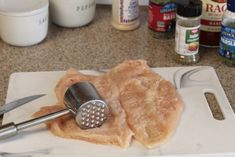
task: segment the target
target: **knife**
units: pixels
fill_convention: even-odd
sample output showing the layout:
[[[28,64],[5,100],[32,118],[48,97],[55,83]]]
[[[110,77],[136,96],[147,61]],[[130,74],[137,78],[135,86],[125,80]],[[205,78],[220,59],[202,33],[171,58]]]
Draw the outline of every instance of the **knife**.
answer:
[[[7,112],[8,112],[27,103],[39,98],[43,96],[45,96],[45,94],[39,94],[41,95],[36,95],[30,96],[16,100],[14,101],[1,106],[0,107],[0,116]]]

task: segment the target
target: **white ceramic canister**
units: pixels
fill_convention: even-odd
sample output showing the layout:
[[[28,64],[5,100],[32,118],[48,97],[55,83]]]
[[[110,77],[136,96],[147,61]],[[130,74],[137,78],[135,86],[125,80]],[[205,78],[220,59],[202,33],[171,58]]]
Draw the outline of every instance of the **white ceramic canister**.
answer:
[[[18,46],[29,46],[34,45],[42,41],[46,37],[48,30],[49,3],[49,1],[47,0],[0,0],[0,36],[2,40],[11,45]]]
[[[78,27],[83,26],[88,24],[94,19],[96,6],[96,1],[94,0],[50,0],[50,13],[52,20],[52,22],[60,26],[65,27]]]

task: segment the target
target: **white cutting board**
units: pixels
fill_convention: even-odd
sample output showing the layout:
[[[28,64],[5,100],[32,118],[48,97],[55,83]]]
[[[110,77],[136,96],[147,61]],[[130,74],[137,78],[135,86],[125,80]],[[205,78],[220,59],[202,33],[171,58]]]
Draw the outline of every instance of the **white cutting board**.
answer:
[[[98,145],[82,141],[64,139],[54,136],[46,129],[44,124],[26,130],[22,132],[17,136],[0,142],[0,156],[4,157],[8,156],[17,157],[27,156],[40,157],[58,156],[65,157],[71,156],[82,157],[132,157],[136,156],[140,157],[159,156],[175,157],[188,156],[201,156],[206,157],[211,156],[220,157],[235,156],[235,115],[227,99],[223,89],[213,68],[209,67],[188,67],[182,68],[155,68],[153,70],[159,73],[167,79],[174,83],[182,97],[185,104],[184,111],[177,129],[175,133],[169,141],[160,147],[152,149],[147,149],[137,142],[133,142],[129,148],[124,149],[114,146],[108,146]],[[3,122],[6,123],[13,121],[17,123],[30,119],[30,116],[42,106],[55,104],[56,100],[54,92],[54,88],[58,80],[63,76],[65,72],[33,72],[31,73],[16,73],[11,75],[7,97],[7,102],[31,95],[38,94],[47,94],[46,96],[34,101],[5,114]],[[221,121],[214,119],[211,112],[204,95],[205,92],[211,92],[215,94],[218,100],[223,113],[226,119]],[[82,71],[86,73],[98,75],[97,71]]]

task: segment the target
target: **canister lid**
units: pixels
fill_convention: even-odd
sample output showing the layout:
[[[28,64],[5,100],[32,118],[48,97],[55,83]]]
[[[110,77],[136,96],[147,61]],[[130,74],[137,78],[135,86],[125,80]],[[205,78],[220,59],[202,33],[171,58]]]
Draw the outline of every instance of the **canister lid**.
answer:
[[[184,17],[196,17],[201,16],[202,12],[202,1],[200,0],[176,0],[177,10],[177,14]]]
[[[41,13],[42,12],[47,10],[49,5],[49,1],[47,0],[0,0],[0,15],[11,16],[29,16]]]

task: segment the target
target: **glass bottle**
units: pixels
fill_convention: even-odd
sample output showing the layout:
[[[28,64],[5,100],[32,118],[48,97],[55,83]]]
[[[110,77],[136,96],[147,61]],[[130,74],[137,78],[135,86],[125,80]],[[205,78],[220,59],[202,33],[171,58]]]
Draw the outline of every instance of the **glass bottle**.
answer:
[[[176,8],[176,6],[173,0],[151,0],[149,1],[148,12],[148,26],[150,34],[155,38],[160,39],[170,39],[174,37],[175,29]]]
[[[177,7],[176,24],[175,47],[176,57],[176,61],[181,63],[184,64],[191,64],[196,63],[198,62],[200,58],[199,53],[199,40],[200,24],[200,20],[202,9],[202,2],[199,0],[190,0],[184,1],[178,0],[180,1],[176,3]]]
[[[139,27],[140,23],[139,18],[139,5],[138,0],[113,0],[112,9],[112,26],[117,29],[120,30],[128,31],[129,30],[133,30]]]
[[[200,38],[200,45],[206,47],[218,47],[219,45],[220,39],[221,25],[222,17],[226,9],[226,4],[227,0],[202,0],[203,4],[202,16],[201,19]]]
[[[235,66],[235,1],[233,0],[228,0],[227,5],[227,10],[223,16],[222,24],[221,35],[220,45],[219,54],[222,58],[225,63],[229,66]]]

